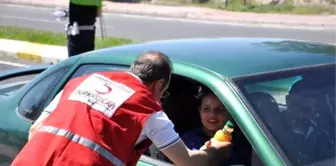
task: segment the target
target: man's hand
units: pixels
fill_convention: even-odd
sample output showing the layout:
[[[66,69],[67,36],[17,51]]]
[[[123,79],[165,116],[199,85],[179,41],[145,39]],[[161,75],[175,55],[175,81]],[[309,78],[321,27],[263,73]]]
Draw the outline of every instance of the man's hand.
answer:
[[[28,141],[34,136],[36,132],[39,132],[37,131],[42,125],[44,120],[48,117],[49,117],[49,113],[45,112],[42,112],[42,113],[38,118],[29,129],[28,140]]]
[[[200,150],[207,151],[210,153],[208,154],[212,154],[211,157],[212,165],[217,165],[223,160],[228,159],[231,155],[231,143],[229,142],[221,142],[216,140],[212,138],[212,139],[206,142],[200,149]]]
[[[200,150],[204,150],[212,147],[216,149],[227,149],[230,145],[231,147],[231,143],[229,142],[222,142],[218,141],[213,138],[212,139],[206,142],[205,143],[200,149]]]
[[[34,136],[38,129],[41,125],[41,123],[40,122],[36,122],[29,128],[28,141]]]
[[[161,151],[172,161],[173,161],[175,165],[182,166],[211,166],[215,165],[228,158],[225,156],[229,156],[231,152],[230,151],[230,143],[224,142],[226,143],[215,141],[216,140],[211,140],[206,143],[206,146],[203,147],[204,150],[190,150],[187,148],[182,140],[181,140],[176,143],[168,148],[167,148]]]

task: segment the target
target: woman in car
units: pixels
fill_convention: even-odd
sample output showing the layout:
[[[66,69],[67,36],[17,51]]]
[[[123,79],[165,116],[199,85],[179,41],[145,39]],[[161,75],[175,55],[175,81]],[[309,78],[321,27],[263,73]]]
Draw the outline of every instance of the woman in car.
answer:
[[[223,128],[226,122],[227,121],[231,119],[230,115],[216,95],[210,91],[209,91],[204,94],[202,94],[201,104],[198,111],[200,116],[202,127],[200,128],[194,129],[183,134],[182,135],[181,137],[189,148],[192,149],[198,149],[202,146],[203,146],[206,141],[213,137],[216,132],[217,131]]]
[[[201,89],[198,95],[201,101],[198,111],[199,113],[202,126],[199,128],[194,129],[186,132],[181,135],[182,140],[185,142],[186,146],[190,149],[198,149],[203,146],[205,142],[213,137],[217,131],[222,129],[228,120],[233,120],[231,116],[228,111],[223,104],[213,92],[208,89]],[[223,161],[222,165],[239,164],[250,165],[250,161],[251,149],[250,145],[244,136],[239,130],[237,125],[233,134],[233,149],[231,157],[229,160]]]

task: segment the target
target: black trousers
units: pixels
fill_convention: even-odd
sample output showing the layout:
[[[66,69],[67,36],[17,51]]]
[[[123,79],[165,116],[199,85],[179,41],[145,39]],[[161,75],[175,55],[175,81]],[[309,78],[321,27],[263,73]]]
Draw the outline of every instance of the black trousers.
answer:
[[[67,35],[67,36],[68,44],[67,42],[68,55],[69,57],[77,55],[86,52],[94,50],[95,46],[95,29],[93,30],[80,30],[79,34],[74,36],[71,35]],[[83,25],[94,25],[96,21],[97,12],[98,8],[94,6],[88,6],[78,5],[70,3],[69,6],[69,25],[73,25],[74,21],[78,23],[78,26]]]

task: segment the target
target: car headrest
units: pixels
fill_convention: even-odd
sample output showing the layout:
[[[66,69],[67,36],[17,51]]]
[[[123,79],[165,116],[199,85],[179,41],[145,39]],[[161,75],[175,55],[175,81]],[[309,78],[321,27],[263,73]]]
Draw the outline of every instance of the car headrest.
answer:
[[[263,111],[264,114],[272,114],[276,112],[279,113],[279,110],[278,105],[275,99],[269,94],[265,92],[254,92],[249,95],[250,101],[251,101],[253,106],[259,111]]]

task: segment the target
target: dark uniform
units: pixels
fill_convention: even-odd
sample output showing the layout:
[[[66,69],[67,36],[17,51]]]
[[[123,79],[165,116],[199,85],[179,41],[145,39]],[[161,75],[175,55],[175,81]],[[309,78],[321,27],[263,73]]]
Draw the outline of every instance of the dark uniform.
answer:
[[[68,55],[69,57],[80,54],[86,52],[94,50],[95,44],[95,32],[96,28],[95,26],[96,18],[98,15],[98,11],[101,11],[102,5],[102,0],[70,0],[69,9],[69,23],[67,26],[67,33],[68,45],[67,43],[68,51]]]

